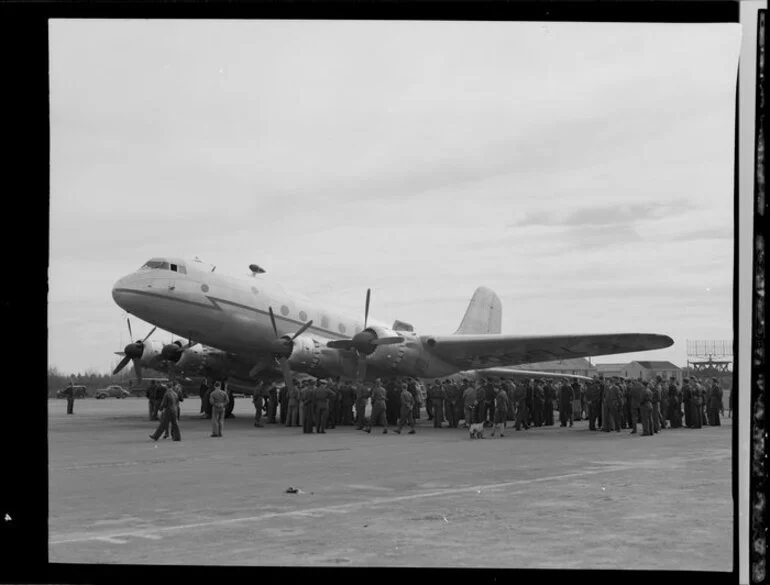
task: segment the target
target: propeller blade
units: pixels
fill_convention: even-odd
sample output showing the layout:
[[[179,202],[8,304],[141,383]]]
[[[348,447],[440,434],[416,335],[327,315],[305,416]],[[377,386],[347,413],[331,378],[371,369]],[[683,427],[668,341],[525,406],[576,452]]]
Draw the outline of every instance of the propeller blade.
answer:
[[[114,351],[115,355],[124,356],[125,356],[125,352],[115,352]]]
[[[142,343],[146,342],[149,337],[154,333],[157,328],[158,327],[153,327],[153,328],[142,341]]]
[[[121,371],[131,360],[130,356],[125,356],[120,362],[114,370],[112,375],[115,375]]]
[[[366,329],[368,320],[368,316],[370,304],[370,300],[371,290],[370,287],[367,291],[365,307],[365,316],[364,329]]]
[[[300,330],[293,335],[291,339],[292,341],[302,334],[305,331],[311,326],[312,326],[313,322],[312,319],[305,324],[303,326]]]
[[[269,313],[272,325],[276,338],[280,337],[279,336],[272,307],[269,307]]]
[[[343,349],[348,350],[352,348],[353,340],[351,339],[344,339],[338,340],[330,341],[326,344],[328,348],[339,349]]]
[[[134,339],[130,322],[130,318],[127,317],[127,322],[129,333],[129,339],[132,340]]]
[[[293,388],[292,376],[290,367],[287,358],[283,357],[279,360],[281,367],[282,371],[287,390],[287,391],[291,391]]]
[[[395,336],[397,337],[390,337],[378,338],[370,342],[371,344],[376,346],[383,345],[397,344],[401,343],[405,340],[401,337]]]

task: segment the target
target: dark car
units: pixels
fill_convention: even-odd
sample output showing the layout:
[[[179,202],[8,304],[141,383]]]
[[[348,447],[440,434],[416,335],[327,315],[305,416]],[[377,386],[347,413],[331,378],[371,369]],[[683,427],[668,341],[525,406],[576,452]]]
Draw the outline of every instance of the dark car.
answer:
[[[109,397],[114,397],[120,399],[125,398],[131,396],[129,392],[118,385],[111,385],[106,388],[97,390],[94,396],[97,399],[103,399]]]
[[[73,385],[73,391],[74,389],[73,396],[76,398],[83,398],[87,397],[86,387],[81,385]],[[68,390],[69,386],[61,389],[56,394],[57,398],[65,398],[65,392]]]

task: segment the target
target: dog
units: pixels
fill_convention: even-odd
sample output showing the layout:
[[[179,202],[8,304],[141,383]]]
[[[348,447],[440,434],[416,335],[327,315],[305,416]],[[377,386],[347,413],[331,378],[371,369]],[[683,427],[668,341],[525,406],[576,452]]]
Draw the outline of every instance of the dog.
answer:
[[[470,425],[469,430],[470,439],[484,439],[484,428],[483,423],[476,423]]]

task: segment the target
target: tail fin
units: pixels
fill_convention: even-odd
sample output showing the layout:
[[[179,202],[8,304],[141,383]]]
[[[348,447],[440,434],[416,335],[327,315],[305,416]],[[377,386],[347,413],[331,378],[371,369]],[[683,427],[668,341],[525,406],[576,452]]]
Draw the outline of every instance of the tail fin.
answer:
[[[500,299],[495,292],[488,288],[484,287],[478,287],[473,295],[460,325],[455,334],[470,334],[501,333],[501,327],[502,307]]]

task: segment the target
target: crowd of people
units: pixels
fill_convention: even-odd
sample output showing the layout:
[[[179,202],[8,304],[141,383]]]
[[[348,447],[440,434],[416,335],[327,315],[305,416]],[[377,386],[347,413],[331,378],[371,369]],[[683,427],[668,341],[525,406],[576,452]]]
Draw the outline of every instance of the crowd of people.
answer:
[[[611,377],[596,376],[590,381],[539,379],[512,380],[491,377],[477,380],[449,378],[430,382],[423,392],[412,379],[388,378],[362,383],[328,379],[294,379],[290,389],[281,383],[259,382],[254,390],[255,428],[268,424],[282,424],[288,427],[302,427],[305,433],[323,433],[338,426],[352,426],[369,433],[377,426],[385,433],[391,428],[398,434],[408,425],[410,434],[415,433],[415,420],[420,418],[423,407],[434,427],[458,428],[480,423],[502,433],[510,421],[516,431],[555,424],[554,410],[558,412],[559,426],[572,428],[574,421],[587,419],[591,431],[620,432],[623,428],[637,434],[640,423],[643,436],[650,436],[666,428],[701,428],[705,425],[720,425],[720,415],[724,414],[723,391],[715,377],[708,384],[695,377],[685,378],[681,386],[673,377],[667,381],[659,376],[649,381]],[[212,419],[212,437],[222,437],[223,419],[233,417],[234,397],[225,380],[212,383],[204,381],[200,388],[201,417]],[[160,385],[148,390],[151,419],[156,420],[158,412],[168,413],[152,436],[155,440],[162,432],[174,434],[181,394],[171,388],[176,397],[166,398],[167,388]],[[372,411],[366,416],[368,405]]]

